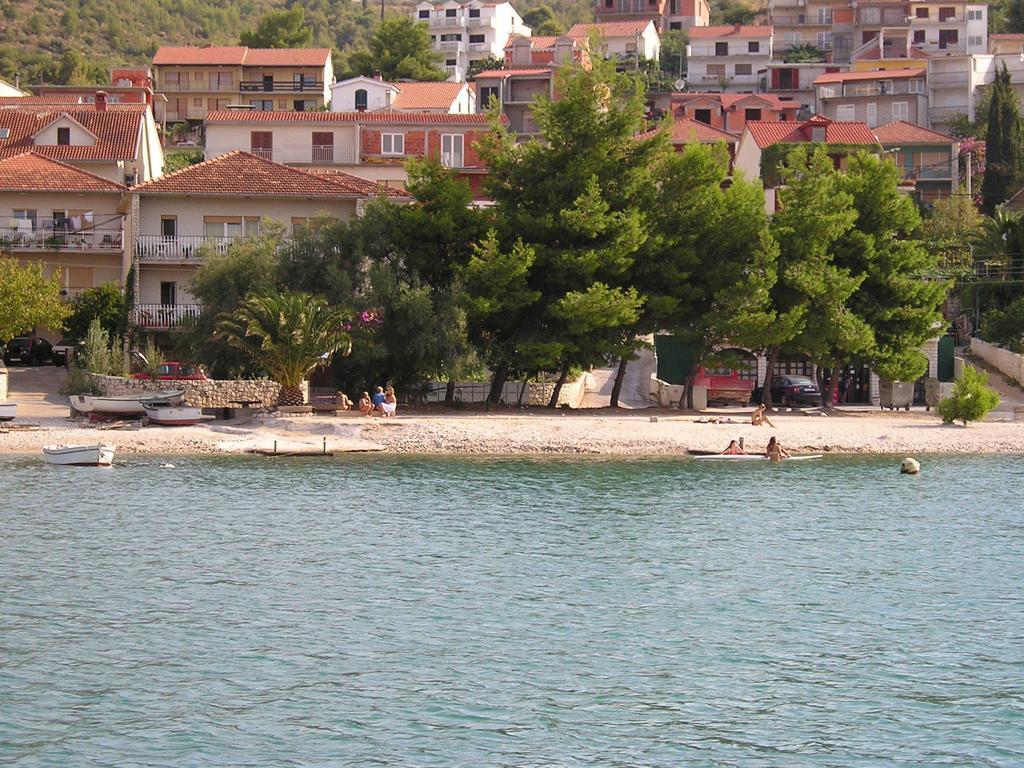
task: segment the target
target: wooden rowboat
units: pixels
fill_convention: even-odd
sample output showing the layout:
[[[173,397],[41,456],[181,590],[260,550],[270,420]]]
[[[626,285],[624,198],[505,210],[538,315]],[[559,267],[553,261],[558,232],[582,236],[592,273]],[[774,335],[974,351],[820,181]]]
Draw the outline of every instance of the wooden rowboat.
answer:
[[[43,453],[47,463],[59,465],[98,466],[110,466],[113,461],[115,447],[105,445],[73,445],[57,446],[51,445],[42,447]]]
[[[143,403],[145,414],[152,423],[164,426],[182,426],[195,425],[204,419],[201,408],[184,405],[171,405]]]

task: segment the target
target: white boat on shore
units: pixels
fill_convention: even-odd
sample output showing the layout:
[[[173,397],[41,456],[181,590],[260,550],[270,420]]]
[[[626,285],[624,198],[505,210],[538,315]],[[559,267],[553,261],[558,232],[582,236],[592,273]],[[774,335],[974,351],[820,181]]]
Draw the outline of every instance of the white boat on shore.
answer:
[[[107,397],[84,395],[74,395],[70,397],[71,404],[76,412],[118,415],[126,416],[131,415],[141,416],[145,414],[144,404],[164,403],[168,405],[179,405],[184,398],[185,392],[184,388],[153,392],[141,392],[136,395]]]
[[[5,402],[0,403],[0,421],[8,421],[12,420],[16,417],[17,403]]]
[[[61,446],[49,445],[42,448],[46,461],[51,464],[58,465],[103,466],[110,466],[113,461],[115,447],[105,445],[67,445]]]
[[[144,411],[150,422],[164,426],[188,426],[197,424],[204,419],[201,408],[185,405],[174,405],[143,403]]]

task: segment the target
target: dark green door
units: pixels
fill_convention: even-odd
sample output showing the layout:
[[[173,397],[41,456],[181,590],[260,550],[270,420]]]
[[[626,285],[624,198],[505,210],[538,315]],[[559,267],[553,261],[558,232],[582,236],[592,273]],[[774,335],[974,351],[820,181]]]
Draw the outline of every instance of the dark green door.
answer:
[[[693,365],[694,356],[692,349],[678,338],[671,335],[657,335],[655,339],[655,349],[657,357],[657,375],[659,379],[668,383],[679,385],[683,384]]]
[[[955,344],[953,336],[949,335],[939,338],[938,347],[937,377],[939,381],[948,382],[954,381],[954,366]]]

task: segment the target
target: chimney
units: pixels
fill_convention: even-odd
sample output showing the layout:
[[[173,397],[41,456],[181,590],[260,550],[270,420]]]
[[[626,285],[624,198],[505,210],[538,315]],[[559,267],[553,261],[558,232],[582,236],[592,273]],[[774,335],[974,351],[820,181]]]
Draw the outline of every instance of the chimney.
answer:
[[[14,75],[14,86],[16,89],[20,89],[20,72],[16,72]]]
[[[99,112],[103,112],[107,111],[107,92],[100,90],[95,92],[95,110]]]
[[[739,23],[735,23],[734,26],[734,31],[738,33],[741,29],[742,25]]]
[[[375,80],[380,81],[378,82],[383,82],[383,79],[382,74],[380,71],[376,71],[373,76]]]

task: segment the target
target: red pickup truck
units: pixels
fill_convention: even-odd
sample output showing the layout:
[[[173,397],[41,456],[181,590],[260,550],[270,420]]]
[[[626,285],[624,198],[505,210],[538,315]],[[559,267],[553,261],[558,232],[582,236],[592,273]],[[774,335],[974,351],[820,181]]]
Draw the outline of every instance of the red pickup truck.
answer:
[[[707,388],[707,402],[710,404],[714,402],[735,403],[745,407],[749,402],[754,388],[754,381],[741,379],[737,371],[728,369],[715,369],[707,370],[702,366],[698,366],[694,378],[694,386],[703,386]]]

